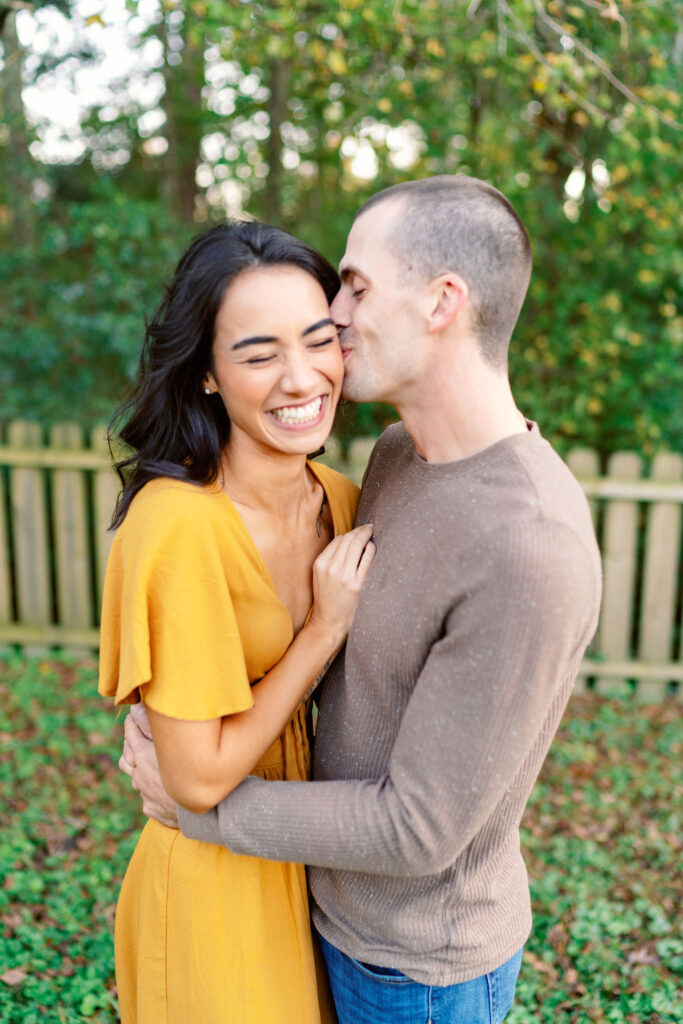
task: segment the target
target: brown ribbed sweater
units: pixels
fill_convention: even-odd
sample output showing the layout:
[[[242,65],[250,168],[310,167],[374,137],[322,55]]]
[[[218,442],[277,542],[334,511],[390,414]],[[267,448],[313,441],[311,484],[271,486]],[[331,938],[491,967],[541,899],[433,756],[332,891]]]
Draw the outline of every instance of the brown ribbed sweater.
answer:
[[[569,696],[585,649],[596,627],[600,595],[600,561],[586,500],[573,476],[536,429],[509,437],[469,459],[437,465],[420,459],[402,425],[385,432],[373,452],[364,483],[357,522],[373,522],[377,552],[357,610],[348,642],[322,687],[312,783],[268,782],[250,777],[208,815],[180,814],[184,834],[245,854],[309,864],[315,925],[330,942],[359,960],[396,968],[424,984],[446,985],[486,974],[514,954],[528,937],[531,920],[527,875],[520,851],[518,823]]]

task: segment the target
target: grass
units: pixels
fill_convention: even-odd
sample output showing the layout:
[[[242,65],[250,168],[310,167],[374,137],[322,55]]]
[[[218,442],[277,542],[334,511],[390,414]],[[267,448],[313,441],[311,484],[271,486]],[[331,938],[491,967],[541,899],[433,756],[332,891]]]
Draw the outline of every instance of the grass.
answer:
[[[585,695],[573,699],[524,817],[522,837],[531,881],[535,923],[525,954],[514,1006],[506,1024],[609,1022],[613,1024],[671,1024],[683,1020],[683,941],[680,930],[681,799],[682,795],[680,703],[640,706],[631,700]],[[117,1020],[112,947],[113,916],[118,888],[142,822],[136,795],[117,769],[122,723],[95,694],[96,668],[92,661],[26,659],[13,656],[0,661],[0,1021],[4,1024],[112,1024]]]

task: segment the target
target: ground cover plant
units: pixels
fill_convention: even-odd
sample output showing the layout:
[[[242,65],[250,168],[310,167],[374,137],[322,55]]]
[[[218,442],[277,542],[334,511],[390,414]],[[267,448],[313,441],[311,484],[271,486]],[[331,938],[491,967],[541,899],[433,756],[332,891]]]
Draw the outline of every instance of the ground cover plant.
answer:
[[[645,706],[592,694],[574,697],[524,818],[523,840],[532,886],[535,921],[508,1024],[607,1022],[611,1024],[672,1024],[683,1019],[680,979],[683,966],[683,940],[675,927],[680,909],[680,810],[682,793],[680,703]],[[9,656],[0,659],[0,1017],[2,1024],[112,1024],[117,1020],[113,966],[113,914],[119,884],[142,822],[135,794],[117,768],[122,720],[95,695],[96,667],[93,661],[28,659]]]

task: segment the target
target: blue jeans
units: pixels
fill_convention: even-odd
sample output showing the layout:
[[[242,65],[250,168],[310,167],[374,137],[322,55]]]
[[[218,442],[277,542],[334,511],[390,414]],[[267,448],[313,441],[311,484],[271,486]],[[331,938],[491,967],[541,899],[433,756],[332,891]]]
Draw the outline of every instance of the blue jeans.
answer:
[[[500,1024],[511,1007],[522,957],[522,950],[501,966],[487,974],[469,981],[442,987],[423,985],[410,979],[397,970],[362,963],[343,953],[320,936],[320,940],[327,964],[335,1004],[340,1024]]]

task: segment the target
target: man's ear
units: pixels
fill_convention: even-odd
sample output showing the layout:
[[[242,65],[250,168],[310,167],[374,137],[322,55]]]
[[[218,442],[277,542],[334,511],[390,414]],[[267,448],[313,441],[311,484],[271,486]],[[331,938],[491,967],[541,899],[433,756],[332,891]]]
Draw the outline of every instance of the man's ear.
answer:
[[[465,281],[458,275],[454,273],[445,273],[437,277],[431,282],[430,291],[430,311],[428,315],[428,333],[436,333],[450,324],[466,307],[469,296],[469,290]]]

